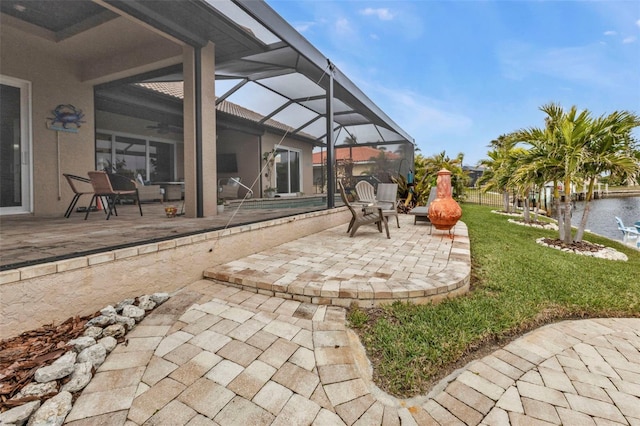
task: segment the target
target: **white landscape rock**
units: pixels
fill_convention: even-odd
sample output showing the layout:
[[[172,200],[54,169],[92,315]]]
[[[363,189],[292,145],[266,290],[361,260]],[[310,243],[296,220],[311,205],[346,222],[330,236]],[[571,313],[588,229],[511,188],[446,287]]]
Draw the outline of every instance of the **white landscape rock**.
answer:
[[[53,393],[58,393],[58,388],[56,380],[44,383],[31,382],[27,385],[16,394],[12,399],[21,399],[25,397],[34,396],[40,397],[46,395]]]
[[[74,371],[71,376],[70,381],[65,384],[61,389],[61,391],[76,392],[81,390],[88,385],[92,377],[92,368],[93,366],[91,362],[81,362],[76,364],[75,363]]]
[[[95,338],[87,336],[83,336],[69,341],[66,346],[72,346],[75,351],[79,353],[86,348],[96,344]]]
[[[132,318],[137,322],[141,321],[144,317],[145,313],[145,310],[135,306],[131,305],[128,305],[123,308],[122,315],[128,317]]]
[[[108,337],[110,336],[116,338],[124,336],[126,334],[126,330],[124,325],[122,324],[114,324],[107,327],[103,330],[103,336]]]
[[[114,316],[117,314],[116,309],[111,305],[109,305],[104,308],[100,310],[100,313],[105,316],[109,317]]]
[[[125,299],[116,305],[115,308],[117,312],[121,312],[125,306],[132,305],[135,303],[135,299],[131,298],[127,298],[129,299]]]
[[[103,331],[102,327],[93,326],[89,326],[91,327],[86,328],[83,334],[87,337],[91,337],[95,339],[97,339],[101,336]]]
[[[77,354],[71,350],[61,357],[52,364],[51,365],[39,368],[35,373],[34,378],[38,383],[44,383],[52,381],[68,376],[73,372]]]
[[[107,353],[110,353],[117,345],[117,341],[115,338],[111,336],[107,336],[99,340],[98,343],[104,347]]]
[[[156,306],[155,302],[151,300],[151,296],[149,295],[144,295],[139,298],[139,300],[138,307],[145,310],[146,311],[151,310]]]
[[[104,327],[111,324],[115,321],[114,317],[104,316],[106,315],[100,315],[88,321],[85,325],[85,327],[89,327],[93,326]]]
[[[125,325],[127,328],[127,330],[131,330],[135,327],[136,321],[132,318],[126,316],[120,315],[116,315],[115,318],[116,323]]]
[[[595,244],[591,244],[595,247],[598,247],[597,251],[583,251],[570,248],[563,248],[559,246],[547,244],[544,237],[536,240],[537,243],[543,246],[559,250],[568,253],[605,259],[609,260],[624,261],[628,261],[628,257],[624,254],[610,247],[606,247],[601,245]]]
[[[28,426],[61,426],[72,407],[72,395],[68,392],[64,391],[46,401],[31,417],[28,422]]]
[[[105,361],[106,355],[106,351],[105,347],[99,344],[96,344],[82,351],[78,356],[77,361],[80,362],[91,362],[93,366],[97,368]]]
[[[0,425],[22,425],[26,423],[30,417],[40,406],[40,401],[32,401],[17,407],[15,407],[3,413],[0,413]]]
[[[150,296],[150,297],[152,301],[159,305],[165,302],[170,297],[168,293],[155,293]]]
[[[11,399],[19,399],[29,396],[45,397],[58,393],[41,405],[41,401],[31,401],[0,414],[0,425],[9,425],[50,426],[61,425],[72,408],[72,393],[81,391],[91,380],[93,371],[105,361],[107,354],[114,350],[117,345],[117,339],[109,334],[121,336],[134,327],[136,323],[142,320],[146,314],[145,309],[133,305],[136,299],[125,299],[114,307],[110,305],[102,309],[101,314],[87,322],[83,336],[69,341],[66,345],[71,349],[51,365],[38,369],[33,377],[37,380],[27,385]],[[167,293],[156,293],[152,295],[140,297],[147,307],[160,305],[170,297]],[[69,381],[58,391],[58,379],[70,375]],[[117,312],[128,311],[129,315],[118,315]]]

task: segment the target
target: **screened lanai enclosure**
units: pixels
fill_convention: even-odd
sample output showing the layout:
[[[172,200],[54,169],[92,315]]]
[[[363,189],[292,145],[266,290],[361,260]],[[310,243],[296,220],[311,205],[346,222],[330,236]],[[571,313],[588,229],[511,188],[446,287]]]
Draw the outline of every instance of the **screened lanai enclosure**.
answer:
[[[333,207],[337,177],[351,183],[363,178],[383,183],[395,176],[406,176],[413,162],[414,142],[390,117],[323,55],[263,1],[247,0],[129,0],[79,1],[71,14],[63,0],[4,0],[0,3],[3,16],[2,90],[5,86],[22,90],[24,115],[18,118],[34,131],[2,138],[2,150],[13,150],[18,137],[24,162],[15,170],[10,156],[2,156],[2,188],[12,188],[14,194],[2,194],[2,214],[19,212],[49,215],[64,211],[69,192],[57,178],[64,172],[84,173],[88,170],[106,170],[129,176],[144,186],[159,186],[164,200],[184,199],[186,216],[201,217],[215,213],[215,200],[287,198],[325,194],[326,207]],[[75,104],[85,115],[76,135],[56,134],[35,125],[49,116],[52,107],[62,104]],[[65,157],[65,138],[82,141]],[[58,182],[57,191],[47,190],[38,182]],[[46,76],[34,71],[57,67],[59,73]],[[58,167],[50,149],[58,137]],[[21,50],[12,47],[19,39],[25,47]],[[63,90],[73,83],[73,90]]]

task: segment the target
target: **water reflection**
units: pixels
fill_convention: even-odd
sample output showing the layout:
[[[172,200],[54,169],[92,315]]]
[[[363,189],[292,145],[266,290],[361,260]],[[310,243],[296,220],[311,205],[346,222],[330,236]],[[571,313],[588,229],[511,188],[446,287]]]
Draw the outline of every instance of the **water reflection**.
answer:
[[[611,198],[599,199],[591,201],[589,214],[586,229],[598,234],[617,240],[622,240],[622,234],[617,228],[615,217],[620,217],[626,226],[632,226],[635,222],[640,221],[640,197],[625,197],[621,198]],[[581,219],[584,208],[584,202],[577,202],[572,218],[572,224],[577,227]]]

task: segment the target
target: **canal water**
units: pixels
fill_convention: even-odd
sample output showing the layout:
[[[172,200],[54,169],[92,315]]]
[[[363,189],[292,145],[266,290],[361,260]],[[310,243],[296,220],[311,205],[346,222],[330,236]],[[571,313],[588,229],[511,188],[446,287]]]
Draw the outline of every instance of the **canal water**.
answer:
[[[621,218],[625,226],[633,227],[635,222],[640,221],[640,197],[623,197],[619,198],[607,198],[592,200],[590,203],[590,209],[586,229],[594,233],[616,240],[622,240],[622,233],[618,230],[615,217]],[[584,210],[585,202],[576,202],[576,206],[572,216],[572,225],[578,226]]]

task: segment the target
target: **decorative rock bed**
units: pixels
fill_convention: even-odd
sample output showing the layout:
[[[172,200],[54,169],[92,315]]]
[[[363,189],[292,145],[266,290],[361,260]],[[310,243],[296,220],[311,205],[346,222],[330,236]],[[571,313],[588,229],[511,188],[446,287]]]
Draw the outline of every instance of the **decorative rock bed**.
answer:
[[[79,392],[90,383],[93,372],[105,361],[106,357],[117,345],[117,339],[122,337],[144,318],[147,313],[170,298],[167,293],[139,296],[137,307],[134,299],[126,299],[114,306],[109,305],[101,310],[99,315],[88,321],[83,336],[68,341],[66,345],[69,350],[51,364],[35,370],[34,381],[23,387],[11,400],[25,400],[25,403],[0,414],[0,425],[25,425],[33,426],[48,425],[61,425],[72,408],[73,393]],[[58,380],[68,380],[58,389]]]
[[[533,222],[527,223],[522,220],[520,220],[508,219],[508,222],[523,226],[533,227],[536,228],[553,230],[557,231],[559,229],[558,228],[557,224],[553,223],[543,222]]]
[[[544,237],[536,239],[536,242],[541,245],[563,251],[580,255],[588,256],[610,260],[627,261],[628,257],[624,254],[612,248],[597,244],[584,241],[579,245],[570,245],[568,246],[556,240],[554,240]]]
[[[507,213],[507,212],[495,210],[492,210],[491,213],[497,214],[505,216],[516,217],[522,217],[523,215],[522,213],[512,212]]]

